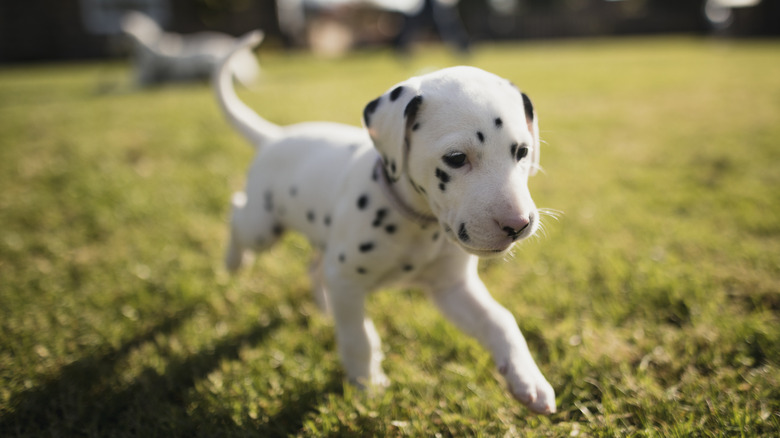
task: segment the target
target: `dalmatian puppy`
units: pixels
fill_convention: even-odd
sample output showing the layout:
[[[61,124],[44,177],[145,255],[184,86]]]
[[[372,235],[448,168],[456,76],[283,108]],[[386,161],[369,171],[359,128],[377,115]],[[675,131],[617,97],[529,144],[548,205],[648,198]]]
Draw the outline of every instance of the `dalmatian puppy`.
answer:
[[[216,32],[202,32],[186,35],[163,31],[153,19],[139,11],[132,11],[124,14],[121,21],[121,28],[132,44],[132,50],[134,57],[134,72],[136,85],[141,87],[168,81],[183,81],[209,78],[218,62],[235,46],[237,39],[227,34]],[[231,64],[234,74],[245,85],[251,85],[259,75],[259,64],[248,48],[238,52]]]
[[[539,226],[539,213],[530,195],[526,180],[537,169],[539,160],[539,129],[530,99],[507,80],[473,67],[454,67],[410,79],[394,86],[366,106],[362,117],[365,129],[333,123],[313,122],[280,127],[261,118],[237,98],[230,78],[228,55],[213,76],[217,99],[228,121],[259,150],[248,174],[247,190],[233,195],[230,240],[225,263],[230,270],[237,270],[248,256],[247,251],[268,249],[287,229],[304,234],[319,252],[311,275],[317,299],[334,317],[338,350],[348,379],[360,387],[389,385],[381,366],[383,356],[378,335],[363,306],[368,292],[391,285],[411,285],[425,290],[447,318],[489,350],[512,395],[537,413],[555,413],[555,393],[536,365],[513,315],[492,298],[477,273],[478,257],[505,255],[516,242],[533,235]],[[260,42],[258,33],[247,34],[235,48],[237,52]]]

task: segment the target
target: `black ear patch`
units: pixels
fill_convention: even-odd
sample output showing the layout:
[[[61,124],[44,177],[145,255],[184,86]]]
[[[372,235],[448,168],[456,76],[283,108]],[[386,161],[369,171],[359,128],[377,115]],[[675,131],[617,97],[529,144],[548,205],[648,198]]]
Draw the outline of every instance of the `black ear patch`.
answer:
[[[423,99],[422,95],[418,95],[411,99],[405,108],[404,112],[404,116],[409,120],[413,120],[416,116]]]
[[[370,127],[370,117],[376,110],[381,100],[381,96],[368,103],[364,109],[363,113],[363,117],[366,127]]]
[[[521,93],[526,117],[528,123],[534,119],[534,108],[532,103],[530,99],[525,93]]]
[[[399,86],[394,89],[390,94],[390,98],[391,102],[394,102],[402,94],[404,90],[404,86]]]

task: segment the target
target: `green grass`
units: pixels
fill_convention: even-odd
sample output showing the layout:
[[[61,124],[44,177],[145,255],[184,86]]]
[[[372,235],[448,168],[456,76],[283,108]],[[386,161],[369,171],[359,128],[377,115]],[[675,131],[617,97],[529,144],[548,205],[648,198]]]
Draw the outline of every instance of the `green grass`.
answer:
[[[556,389],[559,412],[551,417],[534,416],[509,398],[486,352],[447,323],[418,291],[386,291],[373,295],[367,304],[385,344],[386,370],[394,384],[384,393],[366,395],[343,383],[330,320],[316,312],[305,275],[309,246],[294,234],[234,278],[222,270],[229,193],[242,187],[252,152],[222,119],[207,85],[187,85],[136,92],[98,92],[128,79],[126,65],[97,63],[3,68],[0,72],[0,426],[1,436],[434,436],[626,436],[760,436],[780,432],[780,79],[780,42],[706,40],[677,38],[579,41],[484,46],[466,61],[506,77],[527,90],[538,108],[545,141],[541,160],[546,171],[531,180],[536,205],[564,211],[559,221],[548,221],[544,234],[522,245],[510,259],[482,262],[482,276],[494,296],[514,313],[544,373]],[[393,84],[425,69],[465,62],[430,47],[417,57],[402,63],[387,53],[361,54],[334,62],[260,51],[265,74],[257,89],[240,94],[265,117],[282,124],[321,119],[357,124],[363,105]]]

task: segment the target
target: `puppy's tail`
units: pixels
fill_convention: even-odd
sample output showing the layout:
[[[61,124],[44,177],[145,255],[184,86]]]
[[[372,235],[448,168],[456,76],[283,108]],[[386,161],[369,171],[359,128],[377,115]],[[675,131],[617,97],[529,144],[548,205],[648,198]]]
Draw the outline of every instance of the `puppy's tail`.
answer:
[[[213,77],[213,85],[219,105],[229,122],[256,148],[267,141],[280,135],[281,131],[280,127],[262,118],[255,112],[241,101],[236,94],[233,85],[233,73],[230,67],[231,63],[236,56],[243,51],[258,45],[264,37],[264,32],[256,30],[241,37],[234,47],[216,66]]]

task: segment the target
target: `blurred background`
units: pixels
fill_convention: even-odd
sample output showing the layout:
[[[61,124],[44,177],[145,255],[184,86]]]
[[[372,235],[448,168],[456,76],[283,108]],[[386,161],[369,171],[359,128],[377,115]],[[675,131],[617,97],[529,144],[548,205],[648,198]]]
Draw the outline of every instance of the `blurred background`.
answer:
[[[130,51],[120,29],[121,16],[130,9],[148,14],[165,30],[184,34],[207,30],[218,31],[236,36],[260,27],[267,33],[265,47],[309,49],[319,54],[331,56],[343,54],[349,50],[393,46],[404,50],[408,42],[403,31],[411,26],[419,28],[414,37],[415,41],[453,39],[460,49],[467,49],[467,43],[456,40],[466,34],[468,43],[484,41],[674,33],[705,34],[740,37],[780,35],[780,2],[773,0],[440,0],[433,2],[418,0],[27,0],[0,2],[0,63],[13,63],[54,60],[107,58],[124,56]],[[453,10],[460,22],[443,26],[440,12],[448,12],[451,21]],[[437,16],[435,26],[425,26],[421,18],[427,7],[429,15]]]

